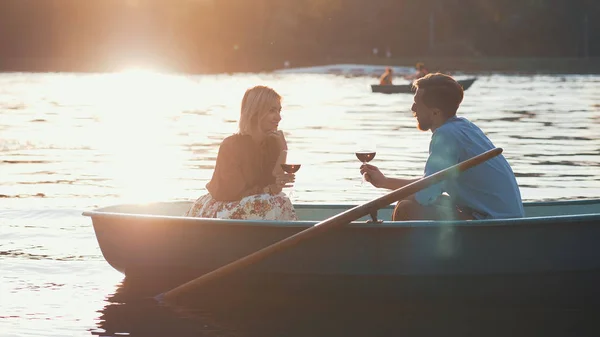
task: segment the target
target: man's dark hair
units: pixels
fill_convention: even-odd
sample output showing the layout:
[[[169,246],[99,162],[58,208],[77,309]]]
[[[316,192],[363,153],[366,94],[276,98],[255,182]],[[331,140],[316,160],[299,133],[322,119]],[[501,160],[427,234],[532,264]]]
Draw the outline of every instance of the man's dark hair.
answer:
[[[440,73],[431,73],[414,81],[413,86],[414,89],[420,89],[425,92],[422,94],[423,102],[428,108],[438,108],[449,117],[454,116],[463,98],[464,94],[462,86],[450,76]]]

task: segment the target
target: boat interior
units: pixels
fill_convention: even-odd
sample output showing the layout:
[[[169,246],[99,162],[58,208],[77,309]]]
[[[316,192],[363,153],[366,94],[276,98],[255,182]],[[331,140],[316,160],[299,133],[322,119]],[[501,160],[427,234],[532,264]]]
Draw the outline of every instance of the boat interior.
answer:
[[[540,217],[574,215],[593,214],[600,214],[600,199],[580,199],[582,200],[525,202],[524,204],[526,217]],[[182,216],[189,208],[192,205],[192,201],[180,201],[178,202],[165,202],[141,204],[125,204],[117,205],[101,208],[89,213],[93,215],[96,213],[110,213],[134,215],[174,216],[177,217]],[[324,204],[300,203],[294,205],[298,216],[301,221],[321,221],[356,206],[356,204]],[[385,221],[391,221],[393,205],[391,205],[378,211],[378,219]],[[357,220],[359,222],[368,221],[371,216],[366,216]]]

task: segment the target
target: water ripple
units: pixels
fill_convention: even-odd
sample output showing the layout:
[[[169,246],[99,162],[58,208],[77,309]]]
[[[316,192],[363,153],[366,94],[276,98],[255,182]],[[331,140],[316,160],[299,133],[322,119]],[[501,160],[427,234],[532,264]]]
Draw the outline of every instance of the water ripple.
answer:
[[[64,256],[60,257],[44,254],[38,254],[30,253],[20,250],[12,250],[4,251],[0,250],[0,257],[13,258],[20,258],[30,260],[43,260],[66,261],[83,261],[88,257],[82,256]],[[36,248],[42,248],[40,247],[33,247]]]

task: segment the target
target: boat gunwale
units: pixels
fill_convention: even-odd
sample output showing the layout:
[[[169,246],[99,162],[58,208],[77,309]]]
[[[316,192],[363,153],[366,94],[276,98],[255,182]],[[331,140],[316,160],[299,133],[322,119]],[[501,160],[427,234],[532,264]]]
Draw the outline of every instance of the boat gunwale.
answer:
[[[591,199],[588,198],[584,199],[578,199],[556,200],[527,201],[522,204],[527,207],[544,206],[567,205],[583,205],[600,203],[600,198],[593,198]],[[330,208],[334,206],[357,206],[357,203],[338,203],[334,204],[320,203],[310,203],[306,202],[304,203],[294,203],[294,206],[308,207],[315,208]],[[394,207],[390,206],[386,206],[389,207]]]
[[[498,219],[435,221],[424,220],[412,221],[385,221],[381,224],[367,223],[363,221],[354,221],[349,224],[354,228],[366,227],[364,228],[430,227],[443,226],[478,227],[511,226],[529,225],[555,223],[566,223],[579,221],[600,220],[600,213],[582,213],[576,214]],[[321,221],[314,220],[283,221],[265,220],[246,220],[191,217],[167,215],[159,215],[135,213],[105,212],[100,209],[85,211],[81,215],[91,217],[133,219],[164,220],[174,220],[188,222],[192,224],[214,224],[238,226],[269,227],[300,227],[304,228],[313,226]],[[585,205],[589,204],[600,203],[600,199],[581,199],[579,200],[526,202],[527,206]],[[295,204],[301,208],[308,207],[319,209],[344,209],[357,205],[347,204],[306,204]],[[123,204],[127,206],[136,204]]]

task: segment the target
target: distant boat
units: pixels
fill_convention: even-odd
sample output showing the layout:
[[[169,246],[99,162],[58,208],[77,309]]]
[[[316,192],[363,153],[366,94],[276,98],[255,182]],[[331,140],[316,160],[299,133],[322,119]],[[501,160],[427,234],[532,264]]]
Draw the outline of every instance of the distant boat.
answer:
[[[287,68],[275,70],[274,73],[285,74],[293,73],[296,74],[329,74],[347,76],[375,76],[379,77],[385,70],[387,66],[377,65],[353,64],[333,64],[329,65],[295,68]],[[392,66],[393,74],[408,75],[414,73],[414,67],[396,66]]]
[[[412,84],[408,84],[404,85],[371,85],[372,92],[379,93],[391,94],[398,93],[413,93]],[[471,79],[459,80],[458,79],[458,83],[462,85],[463,90],[467,90],[473,83],[477,78],[469,78]]]

